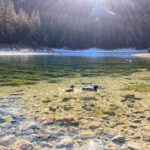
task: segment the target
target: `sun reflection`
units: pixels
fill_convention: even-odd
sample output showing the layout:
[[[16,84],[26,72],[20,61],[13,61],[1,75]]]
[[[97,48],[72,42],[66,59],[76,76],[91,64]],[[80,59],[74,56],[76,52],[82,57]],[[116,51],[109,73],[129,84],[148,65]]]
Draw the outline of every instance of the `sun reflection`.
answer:
[[[88,146],[87,145],[88,150],[104,150],[104,147],[102,141],[97,140],[99,141],[94,140],[90,140]]]

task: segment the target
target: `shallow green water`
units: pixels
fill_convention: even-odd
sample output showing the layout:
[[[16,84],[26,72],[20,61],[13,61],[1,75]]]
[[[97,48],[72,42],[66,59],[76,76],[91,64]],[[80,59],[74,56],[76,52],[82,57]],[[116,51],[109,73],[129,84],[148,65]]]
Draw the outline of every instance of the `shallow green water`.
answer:
[[[150,70],[150,61],[147,61],[139,59],[129,58],[131,59],[125,58],[126,59],[112,58],[96,58],[80,57],[76,57],[54,56],[2,56],[0,58],[0,86],[17,86],[25,84],[34,84],[38,82],[38,81],[45,80],[48,82],[53,83],[61,82],[61,78],[64,77],[68,78],[83,77],[109,76],[120,76],[129,75],[132,73],[140,71],[140,69],[143,69]]]
[[[99,102],[104,98],[107,101],[111,96],[111,100],[118,98],[120,102],[120,89],[124,88],[119,86],[118,95],[115,95],[114,91],[110,91],[109,82],[106,87],[107,77],[113,77],[108,82],[112,80],[117,81],[117,77],[123,77],[123,82],[122,84],[126,90],[137,90],[138,92],[149,91],[149,86],[134,85],[136,82],[131,77],[128,79],[128,75],[139,72],[146,71],[150,71],[150,61],[148,60],[136,58],[132,57],[133,58],[97,57],[91,58],[93,57],[49,56],[0,56],[0,91],[2,96],[0,96],[0,133],[1,131],[0,139],[8,135],[15,135],[15,140],[26,139],[30,141],[38,149],[43,149],[44,147],[51,149],[55,147],[55,149],[69,149],[69,146],[63,147],[64,145],[59,146],[58,143],[62,141],[63,137],[73,137],[75,142],[83,139],[83,143],[78,146],[87,149],[89,142],[84,139],[88,139],[79,134],[80,128],[76,126],[77,133],[68,132],[68,128],[59,122],[56,122],[52,124],[45,125],[41,124],[43,116],[50,114],[69,114],[74,112],[77,116],[79,111],[83,117],[91,116],[96,118],[99,116],[103,115],[103,111],[96,106],[93,111],[85,112],[85,104],[91,106],[90,102],[94,103]],[[76,83],[77,87],[82,88],[80,87],[88,85],[89,81],[93,83],[89,85],[96,84],[100,85],[99,78],[95,80],[96,78],[101,76],[105,77],[105,82],[101,85],[103,86],[98,93],[86,94],[82,92],[78,94],[74,93],[71,95],[67,95],[61,90],[65,87],[65,88],[73,83]],[[94,138],[90,138],[96,143],[99,148],[101,140],[98,136]],[[148,82],[150,79],[148,76],[137,79]],[[55,110],[55,106],[60,107],[59,111]],[[53,137],[47,136],[52,132]],[[104,146],[108,142],[103,141]],[[67,105],[72,103],[73,100],[73,106]],[[113,82],[117,85],[120,86],[117,82]],[[67,81],[72,82],[67,85]],[[81,108],[77,106],[84,105]],[[102,89],[104,93],[100,93]],[[46,145],[42,143],[46,141]],[[61,91],[59,89],[58,89],[60,85]],[[126,85],[126,81],[129,83]],[[126,75],[127,79],[125,79]]]

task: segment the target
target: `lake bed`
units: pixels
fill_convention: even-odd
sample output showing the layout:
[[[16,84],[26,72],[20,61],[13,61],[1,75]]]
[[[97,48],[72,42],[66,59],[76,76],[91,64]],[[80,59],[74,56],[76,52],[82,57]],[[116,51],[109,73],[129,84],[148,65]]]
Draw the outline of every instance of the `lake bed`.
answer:
[[[111,57],[101,57],[91,58],[87,57],[59,56],[4,56],[0,58],[0,87],[0,144],[4,149],[4,147],[16,149],[22,147],[26,147],[34,149],[84,149],[99,149],[129,149],[133,148],[142,149],[148,149],[150,138],[149,131],[150,127],[149,123],[150,119],[150,81],[150,61],[148,60],[130,57],[125,58]],[[80,89],[84,87],[92,87],[97,84],[99,88],[97,92],[84,92]],[[71,93],[66,93],[65,89],[69,88],[71,85],[75,85],[75,91]]]

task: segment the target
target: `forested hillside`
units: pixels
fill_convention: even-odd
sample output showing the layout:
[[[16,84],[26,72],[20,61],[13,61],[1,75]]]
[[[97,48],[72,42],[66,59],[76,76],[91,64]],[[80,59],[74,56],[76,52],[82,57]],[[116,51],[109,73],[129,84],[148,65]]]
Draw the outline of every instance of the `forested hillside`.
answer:
[[[60,48],[65,47],[67,48],[78,49],[93,47],[103,48],[107,49],[135,47],[139,49],[150,47],[150,27],[149,29],[150,21],[150,1],[146,0],[78,0],[11,0],[0,0],[0,43],[17,44],[23,44],[33,46],[44,46]]]
[[[34,11],[34,9],[30,15],[28,14],[20,8],[16,14],[12,1],[6,0],[7,1],[0,0],[0,43],[3,44],[3,43],[8,44],[16,44],[29,45],[36,46],[39,42],[40,44],[40,29],[41,31],[40,22],[40,17],[38,11]]]

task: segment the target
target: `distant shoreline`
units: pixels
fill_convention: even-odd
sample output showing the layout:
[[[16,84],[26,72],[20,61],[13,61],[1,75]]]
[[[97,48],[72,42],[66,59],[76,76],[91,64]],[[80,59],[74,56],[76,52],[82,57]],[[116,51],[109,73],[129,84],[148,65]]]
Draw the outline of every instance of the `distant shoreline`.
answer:
[[[115,55],[115,53],[121,54],[122,53],[130,54],[130,56],[137,57],[144,57],[149,58],[150,56],[150,54],[147,54],[145,49],[140,51],[135,49],[122,49],[110,50],[106,50],[93,48],[85,50],[74,50],[58,49],[53,48],[49,49],[45,48],[41,49],[37,49],[25,48],[0,48],[0,56],[22,55],[24,56],[27,55],[56,55],[60,54],[61,55],[66,54],[73,55],[77,56],[75,55],[84,56],[82,55],[88,56],[90,53],[90,56],[97,56],[102,55],[111,56],[111,54]],[[117,54],[116,55],[117,57]]]
[[[51,55],[54,53],[51,51],[46,52],[34,51],[30,52],[18,51],[0,51],[0,56],[7,55]]]

